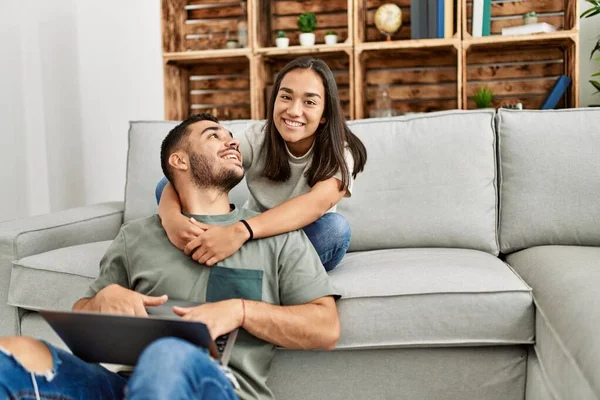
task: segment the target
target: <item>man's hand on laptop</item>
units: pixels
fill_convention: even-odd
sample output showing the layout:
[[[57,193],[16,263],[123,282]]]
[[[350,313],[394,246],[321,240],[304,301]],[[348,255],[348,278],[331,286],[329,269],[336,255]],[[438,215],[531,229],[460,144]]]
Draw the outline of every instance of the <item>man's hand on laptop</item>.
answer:
[[[243,305],[241,299],[231,299],[212,303],[207,303],[193,307],[173,307],[174,312],[185,320],[202,322],[207,326],[213,340],[220,336],[231,332],[241,326],[244,313]]]
[[[73,307],[73,311],[86,311],[115,314],[147,317],[146,307],[159,306],[165,303],[168,299],[167,294],[159,297],[144,295],[116,284],[112,284],[99,291],[93,298],[79,300]]]

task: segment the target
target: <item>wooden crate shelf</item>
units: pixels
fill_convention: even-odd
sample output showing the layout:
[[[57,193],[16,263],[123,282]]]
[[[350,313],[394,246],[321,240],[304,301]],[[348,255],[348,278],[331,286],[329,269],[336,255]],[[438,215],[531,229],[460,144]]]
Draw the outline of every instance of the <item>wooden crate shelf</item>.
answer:
[[[305,0],[301,1],[293,0],[256,0],[258,4],[258,13],[256,13],[256,24],[261,28],[256,37],[255,48],[266,48],[275,46],[275,38],[279,30],[286,32],[290,40],[290,46],[295,46],[299,44],[299,34],[297,20],[300,14],[304,12],[315,12],[317,19],[316,39],[315,44],[324,44],[324,36],[327,31],[334,30],[338,35],[338,42],[351,45],[352,41],[351,29],[352,11],[352,0]]]
[[[341,103],[347,119],[354,119],[353,108],[354,110],[353,94],[351,89],[353,74],[352,56],[344,51],[339,51],[331,53],[321,54],[319,58],[323,59],[328,65],[334,74],[338,88]],[[294,54],[278,55],[262,56],[258,68],[258,73],[262,78],[263,85],[257,89],[264,95],[263,107],[260,114],[256,118],[265,118],[267,114],[267,109],[274,82],[277,74],[286,64],[297,57],[295,53]]]
[[[458,80],[459,52],[452,44],[442,48],[431,48],[397,49],[388,51],[384,53],[377,51],[356,51],[355,58],[355,97],[357,106],[356,113],[356,118],[369,118],[373,109],[378,91],[381,86],[386,86],[392,100],[392,107],[400,114],[415,112],[426,112],[453,109],[459,108],[460,94]]]
[[[177,52],[225,49],[227,40],[232,39],[238,40],[238,23],[241,19],[246,22],[248,32],[247,47],[250,47],[251,40],[253,40],[251,23],[247,6],[245,14],[241,2],[233,0],[168,0],[162,1],[163,29],[163,52]]]
[[[578,100],[577,91],[573,88],[577,86],[577,72],[575,68],[577,56],[575,42],[568,38],[555,38],[554,40],[541,42],[537,41],[523,42],[516,48],[510,46],[506,43],[496,43],[485,46],[473,46],[464,49],[465,65],[463,79],[465,83],[463,96],[463,102],[468,110],[475,108],[475,104],[471,97],[479,87],[486,87],[492,90],[494,95],[493,107],[499,107],[508,103],[522,103],[524,108],[531,109],[539,109],[560,75],[569,75],[573,80],[572,85],[557,107],[562,108],[578,106]]]
[[[224,40],[237,37],[237,25],[244,15],[241,0],[161,0],[166,118],[180,120],[194,112],[207,111],[215,113],[220,119],[265,118],[270,92],[275,75],[287,62],[301,55],[311,55],[325,60],[335,73],[346,118],[369,118],[380,85],[387,85],[394,109],[399,113],[423,112],[452,109],[469,109],[475,106],[471,98],[478,87],[487,86],[495,93],[494,107],[520,102],[527,108],[539,108],[559,75],[568,75],[573,81],[559,107],[577,107],[579,88],[579,0],[492,0],[491,36],[471,37],[472,0],[454,0],[455,33],[452,38],[411,40],[411,0],[246,0],[246,21],[248,28],[248,47],[227,49]],[[403,11],[403,26],[389,41],[374,27],[374,15],[377,8],[384,3],[396,3]],[[560,29],[556,32],[521,36],[500,36],[502,27],[522,24],[522,14],[536,10],[540,21],[546,21]],[[318,23],[316,46],[308,47],[298,45],[297,17],[304,12],[315,12]],[[280,30],[287,31],[291,46],[283,49],[274,47],[276,34]],[[324,45],[323,35],[328,30],[336,30],[339,36],[337,45]]]
[[[492,36],[501,35],[502,28],[518,26],[523,24],[523,14],[534,11],[538,13],[538,22],[545,22],[556,27],[559,30],[579,30],[579,11],[578,0],[492,0],[491,11],[491,23],[490,32]],[[463,38],[470,38],[472,30],[471,22],[472,20],[472,0],[463,1]]]
[[[165,108],[166,118],[172,120],[181,120],[194,113],[209,112],[223,120],[251,118],[250,65],[250,60],[244,56],[237,57],[202,59],[192,63],[187,60],[183,63],[165,62]]]
[[[398,5],[402,12],[402,24],[399,30],[395,34],[391,36],[391,41],[399,43],[412,42],[411,37],[411,0],[397,0],[393,1],[385,0],[357,0],[354,24],[356,28],[354,41],[358,45],[368,43],[386,43],[386,38],[377,28],[374,21],[377,8],[382,5],[388,3],[392,3]],[[460,35],[461,7],[457,7],[457,3],[455,1],[454,12],[454,34],[453,38],[460,39]],[[444,41],[451,38],[443,39],[420,39],[419,42],[431,43],[437,41]]]
[[[279,48],[275,47],[261,48],[256,49],[256,53],[268,56],[283,55],[313,55],[316,57],[321,57],[321,54],[330,53],[336,53],[342,51],[352,54],[352,46],[344,43],[339,43],[335,45],[317,45],[308,47],[302,46],[293,46],[286,48]]]

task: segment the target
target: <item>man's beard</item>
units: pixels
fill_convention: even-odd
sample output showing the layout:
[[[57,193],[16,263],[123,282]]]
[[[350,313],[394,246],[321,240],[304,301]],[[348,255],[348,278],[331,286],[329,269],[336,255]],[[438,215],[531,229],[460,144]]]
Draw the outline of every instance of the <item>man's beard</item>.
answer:
[[[202,189],[216,189],[222,191],[223,193],[227,193],[237,185],[243,178],[244,174],[238,174],[235,170],[227,169],[222,169],[217,173],[213,175],[213,169],[211,165],[211,160],[207,156],[198,154],[192,151],[193,152],[189,152],[190,156],[191,175],[193,183],[198,187]]]

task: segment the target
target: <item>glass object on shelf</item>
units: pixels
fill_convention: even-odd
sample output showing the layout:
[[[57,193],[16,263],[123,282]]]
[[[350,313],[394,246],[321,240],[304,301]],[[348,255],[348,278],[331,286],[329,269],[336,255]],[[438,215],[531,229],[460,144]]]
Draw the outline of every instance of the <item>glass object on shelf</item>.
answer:
[[[247,47],[248,37],[247,24],[246,1],[241,1],[242,14],[237,24],[237,36],[239,47],[243,48]]]
[[[389,93],[387,85],[380,85],[378,88],[375,101],[375,109],[368,114],[372,117],[391,117],[397,114],[392,107],[392,100]]]

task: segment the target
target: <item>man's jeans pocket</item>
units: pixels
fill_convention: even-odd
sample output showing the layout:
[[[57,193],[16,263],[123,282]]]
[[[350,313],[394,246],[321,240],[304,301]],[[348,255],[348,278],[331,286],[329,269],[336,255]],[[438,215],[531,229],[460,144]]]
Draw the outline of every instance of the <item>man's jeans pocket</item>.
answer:
[[[262,288],[263,270],[257,270],[220,267],[214,266],[210,270],[206,295],[206,302],[216,302],[236,298],[241,298],[258,301],[262,301]]]

